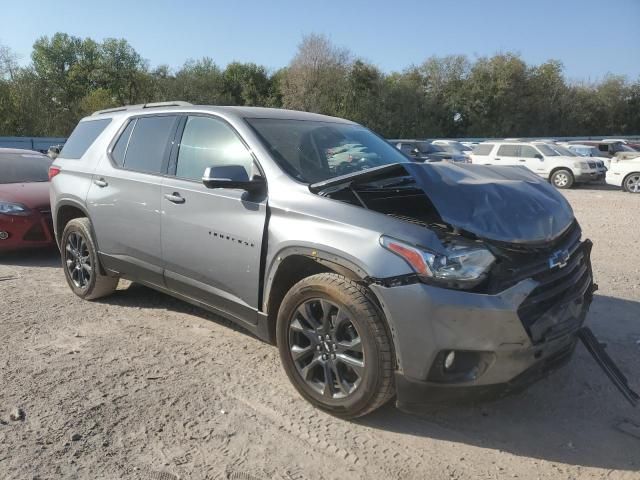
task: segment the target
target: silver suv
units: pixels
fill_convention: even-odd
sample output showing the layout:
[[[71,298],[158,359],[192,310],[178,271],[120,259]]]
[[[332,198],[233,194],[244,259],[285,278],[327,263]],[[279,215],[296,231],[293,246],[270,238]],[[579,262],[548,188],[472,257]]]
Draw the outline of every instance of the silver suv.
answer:
[[[500,394],[527,384],[569,359],[592,298],[591,242],[584,240],[569,204],[552,186],[527,169],[446,163],[416,164],[375,134],[354,122],[315,114],[274,109],[197,106],[178,102],[126,107],[97,112],[79,123],[50,170],[53,219],[67,282],[75,294],[90,301],[114,292],[120,277],[132,280],[212,311],[235,322],[261,338],[277,344],[285,371],[302,396],[319,407],[344,418],[365,415],[395,396],[398,406],[407,409],[448,399]]]

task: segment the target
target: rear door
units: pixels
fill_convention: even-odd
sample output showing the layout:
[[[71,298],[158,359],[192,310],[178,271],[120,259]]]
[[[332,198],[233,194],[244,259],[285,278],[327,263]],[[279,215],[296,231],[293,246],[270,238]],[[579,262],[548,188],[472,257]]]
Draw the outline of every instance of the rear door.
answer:
[[[157,285],[163,285],[161,244],[160,240],[162,184],[167,169],[172,141],[177,130],[178,120],[177,115],[151,115],[131,118],[125,125],[110,148],[109,155],[102,159],[95,172],[88,196],[88,206],[103,263],[106,267]]]
[[[253,194],[237,189],[209,189],[203,185],[201,179],[206,168],[225,165],[242,165],[251,179],[258,170],[254,157],[237,132],[227,123],[218,117],[194,115],[186,118],[179,142],[174,149],[167,178],[162,188],[162,245],[166,285],[171,289],[216,308],[228,316],[255,324],[259,305],[260,268],[262,241],[266,218],[266,194]]]
[[[519,160],[519,154],[520,146],[511,144],[504,144],[500,145],[492,162],[492,164],[497,165],[520,165],[521,163]]]

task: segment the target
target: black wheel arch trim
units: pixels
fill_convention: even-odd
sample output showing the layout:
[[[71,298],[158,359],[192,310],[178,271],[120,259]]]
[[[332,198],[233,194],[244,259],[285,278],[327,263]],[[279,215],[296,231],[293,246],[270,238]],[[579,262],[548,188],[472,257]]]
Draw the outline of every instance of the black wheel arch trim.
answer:
[[[273,285],[273,283],[278,271],[284,260],[293,256],[300,256],[305,257],[318,263],[341,275],[356,281],[363,281],[370,277],[362,268],[353,262],[341,256],[316,248],[300,246],[301,247],[287,247],[278,252],[265,275],[265,284],[263,288],[264,293],[262,302],[263,312],[267,313],[269,300]]]
[[[83,212],[85,217],[88,218],[91,230],[92,239],[96,249],[98,256],[100,251],[99,244],[90,216],[85,206],[79,201],[71,199],[62,199],[56,203],[53,220],[54,235],[59,248],[61,248],[60,244],[62,239],[62,235],[64,228],[64,226],[60,232],[57,231],[58,215],[60,208],[66,206],[73,207]],[[101,262],[98,264],[100,274],[105,275],[106,273],[104,268]]]

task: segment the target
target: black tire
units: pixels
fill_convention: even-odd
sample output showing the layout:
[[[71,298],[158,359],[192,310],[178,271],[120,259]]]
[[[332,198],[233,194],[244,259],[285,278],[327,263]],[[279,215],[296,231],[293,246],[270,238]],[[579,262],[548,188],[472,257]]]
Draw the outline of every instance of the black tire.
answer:
[[[389,334],[382,313],[373,300],[370,292],[364,287],[340,275],[333,273],[322,273],[305,278],[292,287],[283,300],[278,313],[276,332],[278,346],[282,363],[289,378],[300,394],[313,405],[334,415],[344,418],[353,418],[365,415],[380,407],[394,396],[394,356]]]
[[[622,186],[623,190],[629,193],[633,193],[637,194],[640,193],[640,172],[633,172],[628,174],[623,181]]]
[[[552,174],[550,178],[551,183],[557,188],[562,189],[568,189],[572,187],[574,183],[574,178],[573,174],[570,170],[564,169],[559,169]]]
[[[101,269],[93,236],[90,222],[88,218],[76,218],[68,222],[63,231],[61,241],[61,255],[63,268],[68,285],[77,296],[87,300],[97,299],[111,294],[116,289],[119,279],[101,274]]]

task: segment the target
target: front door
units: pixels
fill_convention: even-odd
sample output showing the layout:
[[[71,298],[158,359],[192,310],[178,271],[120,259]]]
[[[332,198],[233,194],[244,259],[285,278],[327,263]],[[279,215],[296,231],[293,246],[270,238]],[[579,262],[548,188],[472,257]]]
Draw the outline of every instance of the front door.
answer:
[[[255,324],[259,307],[260,265],[263,233],[266,219],[266,194],[253,194],[237,189],[210,189],[204,186],[201,179],[206,168],[225,165],[240,165],[246,168],[250,179],[257,170],[254,157],[232,127],[218,117],[193,115],[187,118],[170,169],[170,174],[163,185],[162,206],[162,245],[166,285],[173,290],[214,307],[226,315]]]
[[[538,150],[532,146],[526,145],[522,145],[520,148],[520,156],[519,160],[522,165],[525,166],[535,173],[545,178],[548,176],[548,171],[547,173],[544,158]]]

